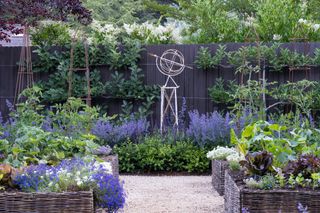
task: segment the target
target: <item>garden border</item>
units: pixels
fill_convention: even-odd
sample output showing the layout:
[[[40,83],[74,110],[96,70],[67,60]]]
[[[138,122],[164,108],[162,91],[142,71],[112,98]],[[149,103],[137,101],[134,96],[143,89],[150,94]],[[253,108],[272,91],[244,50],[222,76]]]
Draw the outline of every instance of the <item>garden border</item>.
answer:
[[[225,203],[225,213],[241,213],[242,208],[246,208],[249,212],[260,213],[278,212],[280,211],[283,213],[289,213],[298,212],[297,207],[299,203],[308,208],[308,212],[318,212],[320,208],[320,191],[306,190],[289,190],[285,189],[267,190],[262,190],[244,189],[237,184],[226,169],[225,176]]]
[[[0,212],[10,212],[14,213],[25,212],[51,213],[57,213],[61,212],[66,213],[72,213],[77,212],[86,213],[90,213],[94,212],[94,200],[92,191],[80,191],[78,192],[67,192],[59,193],[47,192],[49,193],[37,192],[30,193],[22,192],[8,192],[0,193]]]
[[[224,188],[225,182],[225,170],[228,169],[228,163],[227,161],[219,160],[213,160],[211,161],[212,165],[212,184],[214,188],[218,193],[221,196],[225,195],[224,194],[225,186]]]

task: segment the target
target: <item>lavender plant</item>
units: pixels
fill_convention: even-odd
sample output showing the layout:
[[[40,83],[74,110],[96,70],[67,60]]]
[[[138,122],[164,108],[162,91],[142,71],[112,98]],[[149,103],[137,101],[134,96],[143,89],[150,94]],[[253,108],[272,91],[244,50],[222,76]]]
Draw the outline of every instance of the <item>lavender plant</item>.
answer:
[[[101,119],[96,122],[91,131],[92,133],[102,139],[104,144],[109,144],[107,145],[113,146],[124,141],[129,140],[136,142],[137,142],[139,138],[146,135],[148,131],[149,127],[149,122],[144,118],[136,120],[135,119],[131,119],[124,121],[121,124],[117,125],[108,120],[103,120]]]
[[[187,136],[191,137],[195,142],[195,143],[201,147],[208,145],[213,145],[215,146],[220,144],[224,144],[224,145],[228,143],[230,139],[230,132],[231,128],[237,129],[236,123],[231,122],[232,118],[228,112],[225,116],[215,111],[214,113],[200,115],[198,111],[189,112],[190,121],[189,126],[186,132]]]

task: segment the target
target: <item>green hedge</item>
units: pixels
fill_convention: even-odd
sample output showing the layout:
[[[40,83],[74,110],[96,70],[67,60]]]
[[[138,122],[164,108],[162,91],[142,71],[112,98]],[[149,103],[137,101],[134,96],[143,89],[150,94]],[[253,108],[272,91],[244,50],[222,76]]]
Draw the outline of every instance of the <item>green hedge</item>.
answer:
[[[151,137],[146,139],[144,143],[136,144],[130,142],[114,147],[114,152],[118,154],[121,172],[132,173],[165,172],[186,172],[199,173],[208,172],[210,168],[209,165],[209,161],[206,157],[207,149],[203,148],[200,148],[189,141],[179,141],[173,144],[163,142],[160,137]]]

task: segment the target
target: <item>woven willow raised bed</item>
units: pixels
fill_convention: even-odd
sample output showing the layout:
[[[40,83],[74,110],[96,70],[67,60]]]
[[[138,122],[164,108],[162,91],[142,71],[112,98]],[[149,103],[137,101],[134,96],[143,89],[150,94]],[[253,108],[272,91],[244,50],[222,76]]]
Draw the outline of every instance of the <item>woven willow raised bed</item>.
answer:
[[[224,194],[224,186],[225,180],[224,175],[225,177],[225,171],[228,167],[228,165],[227,161],[216,160],[212,160],[212,184],[213,186],[219,194],[219,195],[223,196]]]
[[[0,212],[17,213],[73,213],[77,212],[86,213],[94,213],[94,204],[93,195],[92,191],[82,191],[80,192],[51,193],[40,193],[8,192],[0,193]]]
[[[297,207],[300,202],[305,208],[307,206],[309,213],[316,213],[320,212],[320,191],[305,190],[307,191],[281,190],[256,190],[244,189],[236,184],[236,183],[229,173],[230,172],[226,171],[225,176],[225,197],[224,195],[225,203],[225,213],[241,213],[243,208],[247,208],[249,212],[254,213],[298,213]]]

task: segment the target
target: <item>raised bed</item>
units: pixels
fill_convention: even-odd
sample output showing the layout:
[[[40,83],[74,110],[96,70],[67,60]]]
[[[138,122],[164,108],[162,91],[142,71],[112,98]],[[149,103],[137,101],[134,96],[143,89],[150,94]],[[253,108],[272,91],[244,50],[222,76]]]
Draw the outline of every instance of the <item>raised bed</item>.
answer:
[[[14,192],[8,192],[0,193],[0,212],[17,213],[27,212],[32,213],[72,213],[76,212],[87,213],[94,213],[94,206],[93,191],[82,191],[80,192],[48,193],[36,193]]]
[[[116,153],[115,155],[103,156],[100,158],[107,162],[110,162],[111,164],[112,169],[112,173],[114,177],[119,178],[119,165],[118,156]]]
[[[320,212],[320,192],[311,190],[288,190],[284,189],[274,190],[257,190],[245,189],[237,184],[229,173],[229,171],[226,171],[225,176],[225,197],[224,195],[225,203],[225,213],[241,213],[243,208],[247,208],[248,211],[252,213],[279,213],[277,212],[286,213],[293,213],[298,212],[297,206],[300,202],[305,208],[307,206],[309,213]]]
[[[227,161],[217,160],[212,160],[212,184],[213,186],[219,194],[219,195],[223,196],[224,194],[225,175],[225,171],[228,167],[228,163]]]

